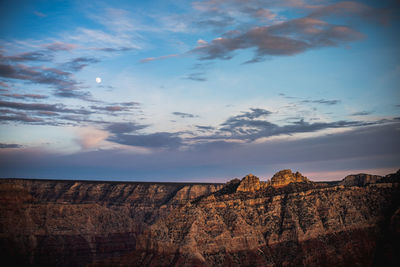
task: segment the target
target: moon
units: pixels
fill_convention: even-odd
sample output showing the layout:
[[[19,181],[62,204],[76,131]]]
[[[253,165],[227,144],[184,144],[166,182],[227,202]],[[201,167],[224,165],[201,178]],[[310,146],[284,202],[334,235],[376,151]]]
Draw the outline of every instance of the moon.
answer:
[[[101,83],[102,79],[100,77],[96,77],[95,81],[96,79],[96,83]]]

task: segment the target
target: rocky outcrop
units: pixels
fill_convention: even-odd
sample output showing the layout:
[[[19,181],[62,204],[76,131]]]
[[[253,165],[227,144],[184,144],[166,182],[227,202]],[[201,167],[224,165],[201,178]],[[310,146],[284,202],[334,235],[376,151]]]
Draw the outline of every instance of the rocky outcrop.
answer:
[[[240,181],[238,188],[237,186],[237,192],[254,192],[260,189],[261,187],[260,181],[258,177],[257,177],[252,174],[250,174],[246,176]]]
[[[0,180],[0,252],[3,260],[18,266],[334,266],[357,266],[386,265],[398,262],[400,198],[400,173],[389,175],[374,183],[366,183],[359,186],[349,186],[334,184],[317,184],[309,181],[300,174],[285,170],[276,174],[268,183],[261,182],[256,176],[249,175],[240,180],[236,179],[226,184],[135,183],[121,182],[49,181],[9,179]]]
[[[294,173],[289,169],[285,169],[287,170],[282,170],[276,173],[271,179],[269,184],[274,187],[282,187],[287,185],[291,183],[310,183],[310,181],[300,173],[298,172]]]
[[[383,178],[382,176],[365,174],[361,173],[362,174],[350,175],[347,176],[339,183],[346,186],[363,186],[367,184],[376,183]]]

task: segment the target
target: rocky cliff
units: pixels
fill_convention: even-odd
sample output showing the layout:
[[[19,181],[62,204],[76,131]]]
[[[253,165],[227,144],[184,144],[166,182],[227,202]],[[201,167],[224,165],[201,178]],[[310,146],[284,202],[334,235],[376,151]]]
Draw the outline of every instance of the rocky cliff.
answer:
[[[299,172],[293,173],[290,169],[286,169],[278,172],[272,177],[269,183],[274,187],[280,187],[285,186],[291,183],[309,183],[310,181],[300,173]]]
[[[296,171],[285,170],[277,173],[270,181],[265,182],[252,175],[223,184],[136,183],[124,182],[60,181],[42,180],[7,179],[0,180],[0,246],[2,258],[16,266],[333,266],[349,266],[396,265],[399,261],[400,213],[400,172],[376,179],[361,175],[350,176],[337,183],[313,183]]]

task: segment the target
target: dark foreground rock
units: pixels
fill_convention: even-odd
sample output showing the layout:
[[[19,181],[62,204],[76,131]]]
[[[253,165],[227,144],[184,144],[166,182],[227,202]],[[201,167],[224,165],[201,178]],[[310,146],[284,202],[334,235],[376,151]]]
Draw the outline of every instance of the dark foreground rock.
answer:
[[[62,181],[11,179],[0,180],[0,251],[3,262],[10,262],[12,266],[352,266],[397,266],[399,262],[400,214],[400,172],[382,177],[362,174],[349,176],[339,183],[313,183],[299,173],[284,170],[278,173],[268,182],[261,181],[255,175],[249,175],[241,180],[236,179],[226,184],[133,183],[125,182]]]

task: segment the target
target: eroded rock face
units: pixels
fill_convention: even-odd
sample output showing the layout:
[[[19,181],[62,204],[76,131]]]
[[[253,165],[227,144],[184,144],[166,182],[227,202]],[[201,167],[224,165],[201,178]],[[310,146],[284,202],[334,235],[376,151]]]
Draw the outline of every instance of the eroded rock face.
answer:
[[[250,175],[245,176],[240,182],[239,186],[237,187],[237,191],[240,192],[254,192],[260,189],[260,179],[252,174],[248,174]]]
[[[0,252],[3,260],[11,262],[16,266],[351,266],[389,265],[400,260],[397,251],[399,242],[400,186],[400,172],[384,177],[375,183],[360,184],[356,186],[346,186],[339,184],[320,184],[309,182],[300,174],[286,170],[276,174],[268,185],[252,175],[223,184],[124,183],[22,180],[12,179],[0,180]]]
[[[367,184],[374,183],[375,183],[384,177],[381,177],[383,176],[364,174],[358,174],[354,175],[349,175],[344,178],[341,182],[340,184],[347,186],[363,186]]]
[[[287,170],[282,170],[278,172],[271,178],[270,183],[273,187],[280,187],[285,186],[291,183],[309,183],[310,181],[300,173],[298,172],[294,173],[289,169],[285,169]]]

